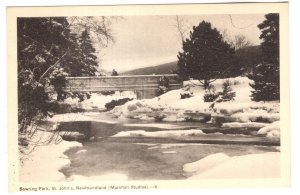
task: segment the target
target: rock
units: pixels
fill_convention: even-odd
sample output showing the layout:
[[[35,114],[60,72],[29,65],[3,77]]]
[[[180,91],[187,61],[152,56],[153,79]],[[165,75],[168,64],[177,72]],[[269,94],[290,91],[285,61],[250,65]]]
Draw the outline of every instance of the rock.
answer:
[[[206,122],[211,120],[211,114],[207,113],[191,112],[186,112],[183,114],[186,121],[201,122]]]
[[[62,138],[63,139],[67,141],[76,141],[85,140],[86,138],[84,134],[74,131],[60,131],[59,134]]]
[[[229,116],[217,115],[213,115],[212,117],[211,115],[211,120],[213,124],[215,124],[219,126],[222,126],[223,123],[237,122],[237,119]]]

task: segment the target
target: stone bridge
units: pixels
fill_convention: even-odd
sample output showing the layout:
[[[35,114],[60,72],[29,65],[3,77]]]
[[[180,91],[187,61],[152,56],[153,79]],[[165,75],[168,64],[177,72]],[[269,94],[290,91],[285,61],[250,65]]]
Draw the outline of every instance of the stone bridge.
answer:
[[[159,80],[164,77],[168,79],[169,85],[169,90],[179,89],[183,86],[177,74],[166,74],[164,75],[141,75],[119,76],[105,76],[83,77],[67,77],[67,84],[65,90],[72,92],[90,92],[113,91],[134,91],[136,94],[138,99],[146,99],[155,97],[159,86]]]

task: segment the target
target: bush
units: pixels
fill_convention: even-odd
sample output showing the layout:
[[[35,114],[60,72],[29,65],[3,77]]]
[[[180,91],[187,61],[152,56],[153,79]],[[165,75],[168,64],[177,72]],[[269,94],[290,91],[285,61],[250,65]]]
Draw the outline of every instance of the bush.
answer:
[[[112,101],[105,104],[106,109],[109,110],[113,109],[116,105],[117,106],[123,105],[129,101],[133,100],[133,98],[121,98],[123,99],[113,100]]]
[[[168,90],[169,92],[169,81],[167,77],[164,76],[160,78],[158,82],[158,85],[159,87],[157,91],[157,96],[159,96],[167,92]]]
[[[204,102],[213,102],[219,97],[219,93],[216,93],[215,87],[213,85],[209,85],[206,91],[205,92],[204,96],[203,99],[204,97]]]
[[[219,96],[219,94],[210,93],[209,91],[209,93],[205,93],[204,96],[204,102],[214,102]]]

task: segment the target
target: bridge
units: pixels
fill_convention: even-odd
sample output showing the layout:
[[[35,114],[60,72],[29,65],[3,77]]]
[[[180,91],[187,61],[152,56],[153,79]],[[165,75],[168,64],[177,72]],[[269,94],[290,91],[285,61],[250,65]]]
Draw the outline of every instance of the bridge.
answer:
[[[177,74],[167,74],[163,75],[141,75],[119,76],[104,76],[82,77],[67,77],[67,83],[64,91],[75,92],[91,92],[114,91],[133,91],[137,94],[137,99],[147,99],[152,98],[156,96],[159,85],[159,80],[164,77],[168,80],[169,86],[169,90],[180,89],[182,85],[179,78]]]

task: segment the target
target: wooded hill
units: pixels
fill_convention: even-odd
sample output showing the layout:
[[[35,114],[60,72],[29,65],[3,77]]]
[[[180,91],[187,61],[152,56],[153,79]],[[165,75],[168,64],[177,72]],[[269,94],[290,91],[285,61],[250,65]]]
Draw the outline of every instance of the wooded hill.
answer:
[[[251,72],[252,68],[254,65],[259,63],[261,59],[261,53],[260,49],[258,45],[254,46],[250,46],[237,50],[235,54],[237,58],[239,63],[241,63],[244,68],[244,72]],[[173,62],[166,63],[154,66],[142,68],[135,69],[121,73],[121,75],[143,75],[162,74],[171,74],[176,73],[177,69],[178,69],[177,65],[177,61],[173,61]]]

